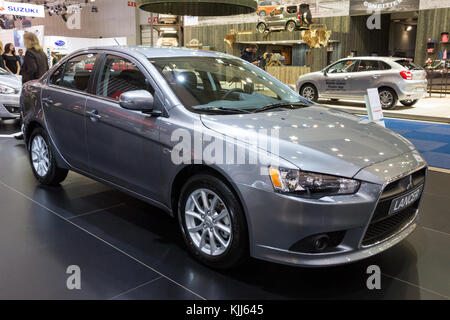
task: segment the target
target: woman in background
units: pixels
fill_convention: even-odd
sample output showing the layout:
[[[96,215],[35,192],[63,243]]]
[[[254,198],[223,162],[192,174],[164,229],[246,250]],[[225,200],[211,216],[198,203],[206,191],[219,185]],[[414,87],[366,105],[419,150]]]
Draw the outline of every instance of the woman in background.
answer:
[[[16,54],[14,45],[11,43],[9,43],[5,45],[5,51],[3,55],[4,63],[7,71],[8,71],[14,74],[19,75],[21,70],[19,60]]]
[[[47,57],[39,43],[37,36],[33,33],[29,32],[24,35],[24,41],[26,49],[26,53],[24,58],[22,74],[22,83],[41,78],[49,69]]]
[[[37,36],[33,33],[25,33],[24,38],[24,42],[26,49],[26,53],[24,59],[22,70],[22,84],[32,80],[36,80],[42,77],[49,69],[47,57],[39,43]],[[18,140],[23,140],[23,133],[13,136]]]

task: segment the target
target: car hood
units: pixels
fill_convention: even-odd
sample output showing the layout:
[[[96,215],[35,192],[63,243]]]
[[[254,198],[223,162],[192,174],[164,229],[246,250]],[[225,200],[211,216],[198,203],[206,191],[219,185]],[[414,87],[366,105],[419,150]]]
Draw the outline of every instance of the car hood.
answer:
[[[202,115],[202,122],[208,128],[218,133],[246,142],[252,130],[256,131],[258,135],[267,133],[272,140],[271,129],[276,130],[279,147],[274,151],[271,147],[257,146],[288,161],[303,170],[350,177],[354,177],[361,169],[415,150],[414,146],[410,142],[393,132],[367,120],[341,111],[315,105],[303,109],[269,112],[253,114],[225,115]]]
[[[20,89],[22,86],[22,77],[16,75],[11,74],[7,75],[1,75],[0,78],[0,85],[5,85],[16,89]]]

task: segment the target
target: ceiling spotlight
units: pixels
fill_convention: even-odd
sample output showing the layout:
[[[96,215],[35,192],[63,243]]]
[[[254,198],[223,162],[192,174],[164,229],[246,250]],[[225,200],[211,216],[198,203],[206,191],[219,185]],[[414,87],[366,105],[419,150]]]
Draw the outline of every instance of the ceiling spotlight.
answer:
[[[411,31],[413,27],[410,25],[409,25],[406,27],[406,31]]]

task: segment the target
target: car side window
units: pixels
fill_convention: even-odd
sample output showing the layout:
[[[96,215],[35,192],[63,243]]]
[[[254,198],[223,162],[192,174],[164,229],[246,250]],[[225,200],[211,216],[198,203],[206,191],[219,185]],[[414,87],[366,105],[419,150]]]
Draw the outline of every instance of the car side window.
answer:
[[[121,95],[126,92],[138,90],[145,90],[153,94],[155,91],[146,77],[134,63],[124,58],[111,55],[107,55],[101,70],[99,79],[97,84],[96,93],[99,96],[111,99],[118,101]]]
[[[381,70],[388,70],[392,69],[390,65],[383,61],[379,61],[380,69]]]
[[[288,7],[287,8],[287,13],[292,14],[298,13],[297,12],[297,6],[290,6]]]
[[[61,86],[62,82],[62,75],[64,71],[65,65],[66,64],[63,64],[54,72],[50,78],[50,84],[54,85]]]
[[[277,15],[281,15],[283,11],[283,9],[284,8],[281,7],[277,8],[272,11],[270,15],[274,16]]]
[[[367,72],[380,70],[378,60],[361,60],[359,65],[358,68],[358,72]]]
[[[327,73],[343,73],[354,72],[355,66],[356,66],[358,61],[356,60],[345,60],[338,62],[328,68]]]
[[[93,73],[93,67],[95,63],[96,54],[85,54],[73,58],[66,62],[64,72],[62,79],[61,86],[67,88],[84,92],[87,92],[88,88],[89,82]]]

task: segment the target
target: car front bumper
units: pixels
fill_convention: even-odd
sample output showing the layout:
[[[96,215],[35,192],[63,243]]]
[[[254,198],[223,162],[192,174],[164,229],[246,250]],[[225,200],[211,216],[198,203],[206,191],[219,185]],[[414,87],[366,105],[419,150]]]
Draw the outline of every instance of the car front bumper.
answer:
[[[16,119],[20,118],[20,92],[19,94],[1,95],[0,96],[0,118],[7,119]]]
[[[332,196],[319,199],[307,199],[284,195],[246,185],[237,186],[245,200],[245,207],[250,231],[251,255],[256,258],[283,264],[310,267],[324,267],[349,263],[370,257],[383,251],[397,244],[413,232],[417,225],[420,201],[422,196],[413,204],[401,212],[391,215],[386,212],[381,219],[378,215],[382,206],[388,201],[390,206],[391,200],[380,200],[384,194],[385,187],[390,184],[383,185],[372,183],[362,182],[359,191],[353,195]],[[378,228],[373,225],[385,220],[385,226],[401,216],[402,212],[407,212],[402,220],[380,238],[372,242],[367,242],[369,231]],[[322,235],[327,235],[331,240],[336,234],[337,242],[322,251],[312,250],[311,240]],[[423,166],[408,171],[408,176],[419,172],[423,173],[423,181],[417,186],[422,186],[422,195],[425,182],[426,170]],[[395,195],[395,197],[403,196],[407,191]]]

